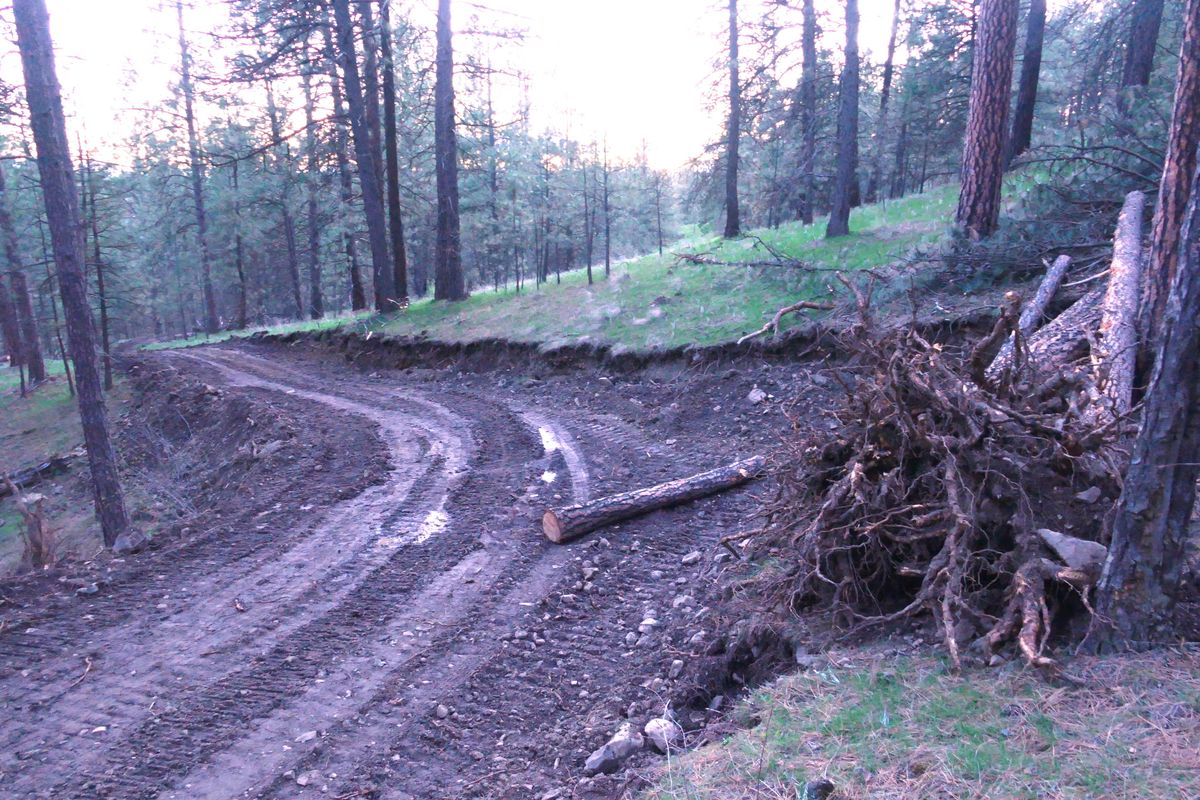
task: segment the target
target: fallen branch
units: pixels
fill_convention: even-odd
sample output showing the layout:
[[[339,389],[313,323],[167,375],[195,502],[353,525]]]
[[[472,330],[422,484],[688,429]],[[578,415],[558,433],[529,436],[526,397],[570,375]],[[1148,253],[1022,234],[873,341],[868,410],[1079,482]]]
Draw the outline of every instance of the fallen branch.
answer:
[[[1017,333],[1012,336],[1004,343],[996,357],[989,366],[987,373],[987,380],[995,381],[999,375],[998,365],[1011,364],[1017,340],[1026,341],[1035,331],[1041,322],[1071,263],[1071,257],[1061,254],[1048,269],[1033,298],[1023,308],[1020,316]]]
[[[804,310],[832,310],[837,306],[833,304],[808,301],[801,301],[779,309],[770,321],[759,329],[743,336],[736,341],[739,345],[770,332],[776,335],[783,317],[789,314]]]
[[[1142,217],[1146,199],[1144,193],[1135,191],[1128,194],[1119,217],[1115,235],[1111,271],[1102,306],[1098,346],[1095,354],[1098,367],[1096,381],[1109,407],[1108,413],[1115,417],[1128,413],[1132,404],[1132,388],[1137,346],[1136,319],[1140,298]]]
[[[555,543],[564,543],[596,529],[660,509],[733,488],[759,476],[764,469],[765,461],[760,455],[692,476],[559,509],[548,509],[543,516],[543,530],[548,539]]]

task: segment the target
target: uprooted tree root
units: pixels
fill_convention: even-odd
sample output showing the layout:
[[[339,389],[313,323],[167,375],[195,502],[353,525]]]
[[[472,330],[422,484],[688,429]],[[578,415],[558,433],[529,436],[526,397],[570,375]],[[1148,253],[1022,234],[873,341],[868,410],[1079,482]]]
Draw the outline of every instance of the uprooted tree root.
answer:
[[[958,357],[912,331],[876,335],[864,324],[846,342],[851,359],[842,376],[847,395],[834,430],[787,441],[775,464],[780,489],[765,509],[766,527],[753,536],[754,550],[768,549],[775,557],[758,584],[774,607],[791,610],[824,606],[841,625],[854,628],[930,612],[957,667],[965,647],[987,659],[1014,642],[1027,661],[1042,668],[1056,664],[1045,654],[1052,626],[1086,614],[1095,568],[1073,569],[1054,560],[1036,529],[1062,527],[1066,519],[1091,519],[1096,523],[1071,532],[1078,538],[1100,539],[1100,520],[1119,491],[1120,456],[1111,445],[1114,425],[1098,429],[1085,413],[1089,386],[1084,371],[1057,370],[1048,379],[1025,369],[1023,382],[1008,380],[1003,391],[981,388],[970,376],[979,357]],[[1108,499],[1088,504],[1075,495],[1094,486]]]

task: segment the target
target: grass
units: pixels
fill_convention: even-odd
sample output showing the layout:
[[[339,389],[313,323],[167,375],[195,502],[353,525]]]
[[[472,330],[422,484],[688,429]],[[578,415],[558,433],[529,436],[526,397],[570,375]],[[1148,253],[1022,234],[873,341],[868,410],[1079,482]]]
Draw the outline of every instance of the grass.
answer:
[[[359,313],[329,316],[317,320],[303,320],[266,326],[251,327],[244,330],[224,331],[214,334],[200,333],[194,336],[145,344],[139,349],[148,350],[176,349],[222,342],[228,340],[248,337],[258,332],[265,331],[276,333],[285,333],[303,331],[318,331],[356,323],[369,317],[369,314]]]
[[[825,779],[836,785],[840,800],[883,800],[887,798],[983,798],[1099,800],[1103,798],[1193,798],[1200,792],[1200,650],[1193,648],[1074,662],[1070,670],[1085,681],[1083,687],[1057,688],[1017,666],[953,673],[932,657],[885,658],[858,653],[832,658],[828,668],[790,675],[758,691],[734,713],[760,722],[720,743],[673,758],[645,797],[651,800],[732,800],[739,798],[803,798],[805,782]]]

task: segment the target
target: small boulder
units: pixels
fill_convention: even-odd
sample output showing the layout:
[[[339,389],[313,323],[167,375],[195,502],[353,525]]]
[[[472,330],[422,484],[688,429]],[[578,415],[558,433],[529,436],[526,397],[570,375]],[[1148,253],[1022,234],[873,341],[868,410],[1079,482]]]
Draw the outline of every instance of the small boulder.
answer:
[[[1048,529],[1038,529],[1036,532],[1046,545],[1070,568],[1085,572],[1099,572],[1107,556],[1107,548],[1099,543],[1070,536]]]
[[[585,762],[584,770],[586,775],[609,774],[617,771],[626,759],[644,747],[645,741],[641,733],[634,730],[628,722],[620,726],[615,734],[601,747],[592,753]]]
[[[748,394],[746,400],[752,405],[759,405],[768,399],[767,393],[755,385]]]
[[[682,728],[672,719],[665,717],[651,719],[645,726],[644,731],[646,742],[659,753],[666,754],[670,751],[679,747],[682,741],[683,733]]]
[[[1094,486],[1075,495],[1076,499],[1089,505],[1097,502],[1102,496],[1102,490],[1098,487]]]
[[[678,678],[682,674],[684,667],[684,663],[681,659],[676,659],[671,662],[668,673],[669,678],[673,680]]]
[[[681,562],[683,565],[688,566],[698,563],[701,559],[702,555],[700,551],[692,551],[682,557]]]

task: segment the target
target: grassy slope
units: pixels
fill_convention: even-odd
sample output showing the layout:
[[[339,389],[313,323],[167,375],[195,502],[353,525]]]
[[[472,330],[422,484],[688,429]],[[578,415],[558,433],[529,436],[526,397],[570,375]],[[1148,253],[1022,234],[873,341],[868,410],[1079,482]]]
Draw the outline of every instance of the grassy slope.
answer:
[[[590,288],[582,269],[563,274],[560,285],[553,276],[540,290],[479,291],[464,303],[451,305],[420,300],[405,313],[370,326],[393,334],[422,334],[438,340],[467,341],[494,336],[521,341],[589,341],[622,345],[636,349],[727,341],[759,327],[780,307],[800,299],[818,299],[828,293],[829,275],[774,269],[682,264],[669,252],[664,256],[651,255],[614,265],[612,278],[603,280],[603,267],[592,268],[597,280]],[[902,256],[917,245],[935,243],[944,231],[955,198],[951,188],[941,188],[922,195],[858,209],[851,216],[852,236],[830,241],[823,239],[825,219],[807,226],[796,223],[754,233],[773,247],[818,268],[854,270],[882,266]],[[712,237],[693,236],[674,246],[676,252],[705,252],[722,261],[770,260],[770,256],[751,238],[728,242]]]
[[[1015,665],[954,675],[938,660],[914,657],[866,657],[860,653],[834,659],[829,667],[788,676],[758,691],[734,713],[759,723],[721,744],[670,758],[648,798],[655,800],[732,800],[736,798],[801,798],[807,781],[828,780],[836,786],[840,800],[911,798],[1074,798],[1195,798],[1200,792],[1200,651],[1193,649],[1105,659],[1082,659],[1071,665],[1071,672],[1086,680],[1087,689],[1054,687],[1037,675]]]

